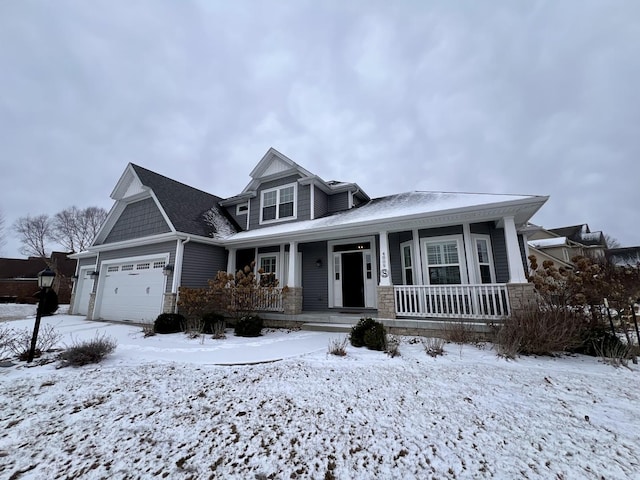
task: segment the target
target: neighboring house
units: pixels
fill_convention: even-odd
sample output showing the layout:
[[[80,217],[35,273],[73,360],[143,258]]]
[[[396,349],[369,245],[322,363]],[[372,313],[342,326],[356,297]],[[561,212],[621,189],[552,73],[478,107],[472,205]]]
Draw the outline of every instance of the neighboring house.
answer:
[[[53,252],[50,258],[31,257],[24,259],[0,258],[0,302],[36,303],[38,297],[34,296],[39,290],[37,280],[38,273],[50,266],[57,272],[58,276],[54,288],[58,295],[59,303],[66,304],[70,302],[72,283],[72,277],[76,269],[76,260],[67,258],[68,254],[60,252]]]
[[[619,266],[631,266],[633,267],[640,266],[640,245],[635,247],[625,247],[609,249],[605,252],[607,259],[613,264]]]
[[[371,199],[357,183],[325,181],[271,148],[250,173],[251,180],[241,193],[225,200],[129,163],[112,193],[115,203],[91,248],[72,257],[79,260],[72,311],[92,319],[151,321],[161,312],[175,311],[179,287],[202,287],[220,271],[235,272],[255,260],[257,268],[278,278],[280,287],[288,287],[263,308],[287,318],[301,313],[320,312],[332,313],[354,312],[384,319],[407,318],[459,318],[502,319],[532,291],[525,277],[525,243],[519,231],[549,198],[544,196],[425,192],[410,192]]]
[[[605,237],[601,231],[591,232],[587,224],[551,229],[546,229],[539,227],[533,228],[528,236],[528,243],[529,253],[537,256],[539,266],[546,260],[552,261],[557,268],[574,268],[570,260],[576,256],[588,256],[596,258],[604,256],[607,246]]]

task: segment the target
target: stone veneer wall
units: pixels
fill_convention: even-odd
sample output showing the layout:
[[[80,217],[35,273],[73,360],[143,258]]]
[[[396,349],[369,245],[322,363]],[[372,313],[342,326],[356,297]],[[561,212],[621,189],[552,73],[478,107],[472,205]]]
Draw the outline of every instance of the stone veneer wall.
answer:
[[[377,286],[378,304],[378,318],[395,319],[396,317],[394,287],[392,286]]]
[[[529,283],[510,283],[506,285],[509,297],[510,313],[515,314],[524,310],[535,302],[535,289],[533,284]]]
[[[94,309],[95,307],[96,293],[91,292],[89,298],[89,302],[87,314],[87,318],[90,319],[92,318]]]
[[[300,287],[288,287],[283,293],[283,304],[284,314],[290,315],[294,315],[302,313],[303,305],[303,289]]]
[[[163,308],[162,313],[175,313],[176,311],[177,294],[173,293],[165,293],[163,300]]]

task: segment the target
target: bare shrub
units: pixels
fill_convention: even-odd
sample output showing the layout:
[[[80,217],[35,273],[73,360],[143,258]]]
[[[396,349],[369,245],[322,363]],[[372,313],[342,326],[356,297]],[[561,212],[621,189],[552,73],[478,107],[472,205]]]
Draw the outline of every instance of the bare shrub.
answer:
[[[191,339],[199,338],[202,334],[204,330],[205,324],[202,318],[191,317],[186,319],[185,319],[182,325],[182,329],[185,333]]]
[[[153,324],[146,324],[142,326],[142,331],[144,339],[145,338],[156,335],[155,329]]]
[[[516,312],[505,320],[496,337],[496,341],[498,348],[498,353],[508,358],[514,358],[517,354],[534,355],[551,355],[558,352],[570,351],[582,345],[583,341],[582,335],[585,325],[585,317],[578,312],[567,309],[550,309],[533,306],[526,309]]]
[[[10,351],[10,344],[12,336],[12,330],[3,324],[0,328],[0,360],[6,358]]]
[[[73,366],[81,366],[93,363],[98,363],[103,360],[106,356],[114,351],[117,345],[115,339],[104,335],[98,335],[94,338],[90,340],[81,342],[76,342],[58,355],[58,359],[60,363],[60,367]]]
[[[211,327],[212,331],[212,338],[215,339],[225,339],[226,337],[225,331],[226,327],[226,323],[223,319],[218,321],[214,322]]]
[[[347,345],[349,341],[347,337],[337,339],[332,339],[329,341],[328,352],[330,354],[338,356],[347,356]]]
[[[444,344],[447,343],[445,339],[437,337],[429,337],[421,339],[425,352],[432,357],[436,357],[444,354]]]
[[[400,347],[400,339],[393,335],[389,334],[387,337],[386,342],[385,352],[392,358],[397,357],[395,356],[400,356],[399,345]]]
[[[28,328],[17,330],[11,330],[8,340],[7,347],[18,359],[23,361],[27,360],[31,346],[31,342],[33,331]],[[39,330],[34,357],[40,357],[45,352],[52,350],[61,338],[61,334],[56,331],[52,325],[43,325]]]
[[[465,344],[470,343],[475,339],[475,335],[468,324],[461,321],[455,322],[449,322],[448,321],[444,329],[444,335],[447,341],[454,343],[461,344]]]
[[[593,343],[597,358],[598,357],[605,363],[617,367],[623,366],[627,367],[630,356],[630,346],[619,342],[613,342],[603,341],[598,344]]]

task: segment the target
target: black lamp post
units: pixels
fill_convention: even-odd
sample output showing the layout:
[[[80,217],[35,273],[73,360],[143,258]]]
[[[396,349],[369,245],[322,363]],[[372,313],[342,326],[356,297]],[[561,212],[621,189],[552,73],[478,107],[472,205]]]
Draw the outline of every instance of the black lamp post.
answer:
[[[47,290],[52,287],[56,274],[48,268],[38,273],[38,285],[40,289],[40,295],[37,308],[35,324],[28,356],[27,363],[32,362],[35,354],[37,339],[41,318]]]

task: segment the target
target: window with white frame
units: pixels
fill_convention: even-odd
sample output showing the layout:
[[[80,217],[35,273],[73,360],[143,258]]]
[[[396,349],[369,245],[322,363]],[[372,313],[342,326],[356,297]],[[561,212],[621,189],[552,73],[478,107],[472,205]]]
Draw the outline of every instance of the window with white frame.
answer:
[[[423,241],[425,254],[424,256],[426,264],[428,283],[432,285],[451,284],[457,284],[466,283],[465,266],[463,262],[464,255],[461,238],[454,237],[440,237],[436,239],[426,239]]]
[[[261,195],[261,222],[275,221],[285,219],[295,218],[296,214],[295,199],[296,201],[296,185],[292,184],[285,186],[263,191]]]
[[[474,235],[473,238],[475,248],[477,267],[478,278],[482,284],[491,283],[495,283],[495,276],[490,239],[489,235]]]
[[[246,203],[238,204],[236,207],[236,215],[246,215],[248,212],[249,207],[248,206],[248,202],[244,202]]]
[[[277,278],[278,254],[264,254],[258,256],[258,272],[259,282],[261,286],[273,286]]]
[[[408,285],[413,285],[414,283],[412,252],[412,241],[401,243],[400,249],[401,249],[402,262],[403,284]]]

